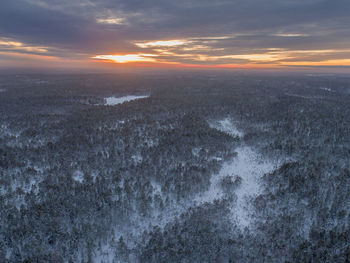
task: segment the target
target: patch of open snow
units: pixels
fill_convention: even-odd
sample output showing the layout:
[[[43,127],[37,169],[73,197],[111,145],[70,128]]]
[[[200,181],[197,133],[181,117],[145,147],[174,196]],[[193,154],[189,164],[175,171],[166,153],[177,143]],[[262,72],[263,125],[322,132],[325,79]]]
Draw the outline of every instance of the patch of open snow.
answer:
[[[232,219],[243,229],[250,226],[252,217],[251,200],[263,192],[260,186],[260,179],[264,174],[269,173],[278,168],[278,162],[271,162],[270,160],[266,160],[250,147],[246,146],[243,146],[236,149],[237,155],[233,160],[224,164],[218,174],[211,177],[211,181],[210,188],[205,192],[195,198],[195,202],[200,203],[212,202],[224,198],[226,194],[222,186],[223,180],[229,176],[240,180],[239,184],[235,190],[236,200],[235,205],[231,207]],[[211,123],[212,127],[229,134],[233,136],[243,137],[244,134],[238,130],[229,118],[217,122],[216,125]]]
[[[251,207],[250,207],[252,199],[262,193],[259,180],[263,175],[272,171],[278,167],[271,162],[262,159],[260,155],[247,146],[236,148],[237,155],[233,160],[224,164],[218,174],[211,177],[211,181],[209,189],[205,192],[197,196],[194,200],[198,205],[206,203],[212,203],[216,200],[224,199],[226,194],[221,184],[226,177],[231,176],[234,178],[241,178],[241,181],[234,193],[236,194],[236,202],[231,208],[233,219],[241,228],[249,227],[251,220]]]
[[[232,203],[231,210],[232,220],[242,229],[250,226],[252,219],[252,211],[251,202],[253,198],[262,193],[262,187],[260,187],[260,178],[265,174],[271,172],[278,167],[270,161],[265,160],[256,152],[252,148],[247,146],[236,148],[237,156],[228,162],[224,163],[219,173],[211,177],[209,189],[204,192],[199,194],[191,200],[177,202],[165,208],[161,211],[155,209],[150,218],[141,218],[136,216],[134,222],[135,228],[124,237],[127,238],[128,234],[134,237],[136,237],[146,229],[149,229],[153,226],[157,226],[163,229],[167,223],[172,222],[191,207],[201,206],[206,203],[213,203],[217,200],[221,200],[229,197],[223,186],[223,180],[229,176],[233,178],[241,178],[240,183],[237,184],[233,192],[236,196],[236,200]],[[158,194],[164,199],[160,185],[152,181],[153,191],[154,195]]]
[[[140,154],[135,154],[137,155],[132,155],[131,158],[132,159],[134,164],[136,165],[142,163],[143,159],[142,155]]]
[[[105,98],[105,105],[109,106],[113,106],[127,102],[129,102],[135,100],[148,98],[150,96],[146,95],[142,96],[128,95],[129,96],[119,97],[109,97]]]
[[[319,89],[324,90],[330,92],[332,92],[332,89],[324,87],[322,87]]]
[[[209,189],[193,198],[192,201],[177,202],[165,208],[162,211],[154,210],[151,218],[138,218],[135,221],[135,228],[132,234],[135,237],[138,233],[142,233],[144,229],[148,229],[152,226],[157,226],[163,229],[167,223],[172,222],[184,212],[191,207],[200,206],[206,203],[213,203],[217,200],[221,200],[229,197],[222,186],[223,180],[229,176],[233,178],[242,178],[233,192],[237,197],[231,208],[232,221],[236,223],[242,229],[250,226],[252,218],[252,212],[251,203],[252,199],[262,193],[262,187],[260,187],[260,178],[265,174],[271,172],[278,167],[270,161],[264,159],[256,152],[252,148],[247,146],[236,148],[237,156],[228,162],[224,163],[219,173],[211,177]],[[158,194],[164,198],[159,184],[152,182],[154,194]]]
[[[118,240],[121,235],[124,239],[130,249],[136,246],[135,240],[139,240],[142,234],[145,230],[149,230],[156,226],[163,230],[167,224],[175,221],[183,213],[192,207],[200,206],[206,203],[213,203],[217,200],[221,200],[229,197],[228,193],[224,189],[222,185],[224,179],[230,176],[237,178],[241,178],[240,182],[232,193],[236,195],[236,199],[232,203],[231,210],[231,220],[239,226],[242,230],[247,227],[250,228],[252,221],[252,215],[253,211],[251,205],[253,198],[262,193],[262,187],[260,187],[260,178],[265,174],[273,171],[276,167],[272,162],[265,160],[256,152],[251,148],[247,146],[236,148],[237,156],[230,161],[223,164],[222,168],[218,174],[212,176],[210,182],[210,186],[208,190],[196,196],[192,201],[187,200],[171,203],[160,210],[155,207],[149,216],[144,217],[138,214],[130,217],[130,222],[133,227],[126,229],[115,229],[115,240]],[[153,190],[153,198],[158,194],[164,201],[165,197],[160,186],[157,182],[151,182]],[[109,254],[109,249],[107,245],[103,250],[105,260]]]
[[[251,206],[253,198],[262,193],[262,187],[260,187],[260,180],[263,175],[277,169],[277,164],[265,159],[250,147],[243,146],[236,149],[237,155],[230,161],[224,163],[219,173],[211,176],[209,190],[199,194],[191,200],[185,200],[168,204],[161,210],[154,208],[150,216],[143,217],[143,216],[136,214],[130,217],[130,222],[133,228],[125,229],[115,229],[115,241],[122,235],[129,248],[133,248],[136,244],[135,240],[139,240],[142,234],[145,230],[149,230],[156,226],[162,229],[169,223],[173,222],[184,212],[192,207],[200,206],[206,203],[213,203],[217,200],[221,200],[230,197],[228,191],[224,189],[223,184],[225,178],[241,178],[231,193],[236,194],[236,199],[232,202],[231,211],[231,220],[235,223],[242,229],[251,227],[253,216],[252,218],[253,211]],[[235,127],[235,126],[229,118],[210,124],[213,128],[218,129],[231,135],[242,137],[244,134]],[[163,193],[160,185],[156,182],[151,182],[153,190],[153,198],[158,194],[163,201],[166,197]],[[107,246],[102,249],[104,253],[100,254],[99,260],[102,258],[107,259],[109,255],[109,247]],[[193,149],[192,154],[195,155],[199,153],[198,149]],[[220,161],[223,159],[219,157],[212,157]]]
[[[75,171],[72,177],[74,181],[75,180],[77,182],[82,183],[84,180],[84,176],[83,172],[82,172],[78,170],[76,171]]]
[[[34,185],[38,184],[38,181],[34,180],[35,179],[30,179],[30,182],[26,185],[22,187],[22,189],[25,193],[29,193],[33,187]]]
[[[0,137],[3,137],[7,136],[11,137],[15,137],[16,139],[19,138],[20,134],[19,132],[15,132],[11,131],[9,127],[8,128],[7,124],[1,124],[0,129]]]
[[[235,193],[237,197],[236,206],[231,209],[233,215],[236,219],[240,227],[249,227],[251,220],[251,207],[252,199],[262,193],[262,189],[260,185],[260,180],[263,175],[271,172],[277,169],[278,165],[271,162],[267,160],[263,160],[258,154],[249,147],[238,148],[238,153],[237,160],[232,163],[231,170],[237,171],[238,175],[242,178],[242,182],[240,186]]]
[[[9,260],[11,256],[13,251],[11,251],[13,250],[8,248],[6,251],[5,258],[7,260]]]
[[[192,155],[196,157],[200,156],[199,155],[199,151],[200,153],[201,148],[197,147],[195,148],[193,148],[192,151]]]
[[[130,240],[136,237],[146,229],[150,229],[153,226],[157,226],[163,229],[167,223],[172,222],[184,212],[191,207],[200,206],[206,203],[213,203],[217,200],[221,200],[229,197],[228,191],[223,188],[224,179],[231,177],[236,179],[240,178],[238,183],[233,182],[235,185],[232,193],[236,195],[236,199],[232,204],[231,209],[232,221],[236,223],[242,229],[251,225],[253,211],[251,205],[251,200],[262,192],[262,187],[260,187],[260,178],[265,174],[271,172],[278,167],[270,161],[263,159],[261,155],[248,146],[243,146],[236,149],[237,156],[230,161],[224,163],[219,173],[211,176],[210,185],[208,190],[199,194],[190,201],[182,201],[174,203],[164,208],[161,212],[157,209],[153,210],[152,215],[148,218],[143,218],[136,215],[134,219],[134,227],[132,231],[122,234],[126,238],[132,236]],[[214,127],[230,134],[230,135],[242,137],[244,134],[238,130],[236,128],[230,119],[225,119],[216,123]],[[152,181],[153,191],[154,195],[158,194],[164,199],[160,185]],[[193,154],[197,154],[195,148]],[[223,159],[217,157],[218,161]]]
[[[151,181],[151,183],[153,190],[153,195],[160,194],[158,195],[162,195],[162,191],[161,186],[160,184],[154,181]]]
[[[243,137],[243,132],[239,131],[232,121],[228,118],[226,118],[224,119],[213,123],[211,122],[209,123],[210,127],[219,130],[228,134],[235,137]]]
[[[209,160],[221,161],[224,159],[220,157],[213,157]]]

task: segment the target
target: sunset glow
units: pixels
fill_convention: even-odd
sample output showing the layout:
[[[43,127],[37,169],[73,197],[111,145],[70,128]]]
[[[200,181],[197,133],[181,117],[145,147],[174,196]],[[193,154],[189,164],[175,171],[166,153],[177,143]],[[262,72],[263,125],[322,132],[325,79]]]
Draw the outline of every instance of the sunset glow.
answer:
[[[20,5],[16,6],[13,2],[6,0],[0,11],[0,66],[15,65],[20,68],[24,65],[19,62],[20,55],[26,60],[30,54],[37,56],[37,67],[43,66],[48,57],[53,57],[69,66],[71,60],[83,67],[96,68],[98,71],[103,68],[131,67],[164,67],[233,68],[263,68],[300,69],[304,67],[328,67],[333,70],[340,66],[350,68],[350,37],[348,31],[350,4],[343,3],[336,5],[318,0],[296,1],[275,1],[263,4],[257,0],[240,1],[236,3],[221,0],[200,2],[190,1],[171,3],[165,0],[156,6],[150,1],[95,1],[81,0],[73,1],[23,0],[22,15],[15,11]]]
[[[215,67],[219,68],[224,67],[230,68],[234,67],[251,68],[263,68],[283,66],[332,66],[339,65],[346,66],[350,65],[350,59],[331,59],[327,58],[339,54],[350,53],[350,50],[345,49],[343,50],[287,50],[275,48],[270,48],[261,53],[250,54],[228,55],[217,56],[213,55],[205,54],[205,52],[208,48],[207,46],[189,45],[185,48],[175,48],[175,42],[169,43],[165,41],[156,41],[154,45],[156,48],[152,49],[153,54],[136,54],[114,55],[99,55],[92,57],[95,59],[108,61],[118,63],[131,63],[144,62],[156,65],[161,64],[178,65],[194,67],[195,63],[184,62],[186,61],[212,63],[207,65],[197,64],[198,67]],[[304,61],[307,54],[308,61]],[[189,53],[192,51],[198,51],[195,53]],[[160,47],[161,43],[164,46]],[[326,57],[323,60],[322,56]]]
[[[307,61],[289,62],[284,62],[280,63],[283,65],[296,66],[349,66],[350,64],[350,59],[337,59],[335,60],[327,60],[315,62],[311,61]]]
[[[156,62],[156,61],[153,57],[157,55],[145,54],[129,54],[125,55],[99,55],[92,58],[112,61],[118,63],[138,62]]]

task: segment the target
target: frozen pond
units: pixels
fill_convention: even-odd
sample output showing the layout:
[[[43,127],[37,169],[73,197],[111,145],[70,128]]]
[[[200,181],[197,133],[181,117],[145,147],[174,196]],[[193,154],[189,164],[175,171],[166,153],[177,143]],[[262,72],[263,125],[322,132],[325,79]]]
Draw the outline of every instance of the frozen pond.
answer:
[[[109,106],[113,106],[127,102],[134,101],[132,100],[144,99],[150,97],[147,95],[138,96],[132,95],[127,95],[129,96],[117,97],[113,97],[115,96],[105,98],[105,105]]]

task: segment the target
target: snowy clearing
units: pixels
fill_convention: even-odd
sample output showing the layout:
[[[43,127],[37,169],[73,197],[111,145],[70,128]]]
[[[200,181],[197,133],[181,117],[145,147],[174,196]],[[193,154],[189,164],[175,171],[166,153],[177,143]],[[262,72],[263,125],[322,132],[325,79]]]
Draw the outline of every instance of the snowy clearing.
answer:
[[[195,200],[196,204],[212,203],[216,200],[219,200],[226,197],[225,184],[232,187],[237,198],[236,203],[231,209],[232,216],[233,220],[242,228],[249,227],[251,219],[251,212],[250,201],[262,192],[259,181],[263,175],[272,171],[278,167],[271,162],[264,160],[252,149],[250,147],[244,146],[236,149],[237,155],[232,161],[225,163],[218,174],[212,176],[210,188],[205,192],[197,197]]]
[[[323,87],[320,88],[320,89],[325,91],[332,92],[333,92],[333,90],[329,88]]]
[[[235,205],[231,207],[232,218],[242,229],[250,226],[252,215],[251,203],[252,199],[262,193],[262,189],[260,186],[260,179],[264,174],[269,173],[278,168],[278,162],[273,162],[265,159],[250,147],[246,146],[236,148],[237,156],[232,160],[224,164],[218,174],[212,176],[210,188],[205,192],[196,198],[195,201],[200,204],[206,202],[210,203],[223,198],[231,192],[234,192],[236,196],[236,200]],[[239,131],[230,119],[228,118],[210,124],[210,126],[233,136],[243,137],[244,136],[243,132]]]
[[[82,171],[76,170],[78,171],[75,171],[72,177],[73,180],[77,182],[82,183],[84,180],[84,173]]]
[[[140,96],[131,95],[127,95],[129,96],[119,97],[109,97],[105,98],[105,103],[104,105],[110,106],[114,106],[120,104],[124,104],[122,103],[129,102],[135,100],[148,98],[150,96],[146,95]]]
[[[262,188],[260,185],[260,180],[263,175],[272,171],[279,166],[274,163],[265,159],[250,147],[246,146],[242,146],[235,149],[237,155],[231,160],[223,164],[219,173],[211,176],[210,185],[208,190],[199,194],[191,200],[176,202],[161,210],[154,208],[150,216],[146,217],[135,215],[129,218],[133,229],[115,230],[115,241],[122,235],[127,245],[132,248],[136,246],[135,239],[140,239],[145,230],[149,230],[156,226],[163,230],[167,224],[175,221],[184,212],[192,207],[196,207],[201,206],[207,203],[213,203],[217,200],[228,199],[231,197],[235,197],[230,208],[230,220],[241,229],[250,228],[253,224],[253,213],[252,202],[255,197],[262,193]],[[244,133],[238,130],[231,120],[227,118],[223,120],[210,123],[211,127],[236,137],[243,137]],[[165,197],[160,185],[156,182],[152,182],[153,192],[153,198],[158,196],[164,199]],[[110,248],[107,244],[103,250],[104,253],[99,254],[97,262],[102,262],[102,259],[107,260]],[[192,152],[194,155],[198,154],[199,149],[195,148]]]
[[[213,122],[209,122],[209,125],[210,127],[226,133],[234,137],[237,137],[242,138],[244,134],[239,130],[237,128],[234,124],[229,118],[225,118],[225,119],[219,121]]]
[[[242,179],[242,183],[235,193],[237,197],[236,206],[231,209],[232,215],[237,221],[238,225],[242,227],[249,227],[251,220],[251,204],[253,199],[257,196],[262,193],[262,189],[260,186],[260,180],[263,175],[272,172],[279,166],[267,160],[264,160],[253,150],[249,147],[245,147],[237,149],[238,154],[237,158],[233,161],[231,165],[225,166],[232,171],[236,172]]]

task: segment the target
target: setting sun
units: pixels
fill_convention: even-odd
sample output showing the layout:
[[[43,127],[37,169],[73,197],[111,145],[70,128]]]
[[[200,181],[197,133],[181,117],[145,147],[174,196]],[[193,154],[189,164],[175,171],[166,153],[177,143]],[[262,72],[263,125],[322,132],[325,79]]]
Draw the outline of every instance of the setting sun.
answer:
[[[99,55],[92,58],[103,60],[107,60],[112,61],[118,63],[139,62],[155,62],[157,61],[153,58],[151,58],[156,56],[157,55],[147,54],[128,54],[124,55]]]

